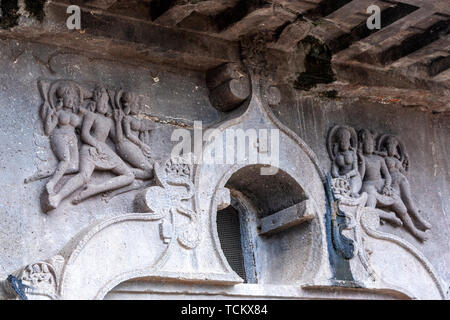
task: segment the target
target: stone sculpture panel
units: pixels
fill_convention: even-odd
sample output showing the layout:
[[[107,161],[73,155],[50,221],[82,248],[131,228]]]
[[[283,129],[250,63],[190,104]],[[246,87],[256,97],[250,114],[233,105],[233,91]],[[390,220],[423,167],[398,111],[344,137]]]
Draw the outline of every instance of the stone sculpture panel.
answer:
[[[74,205],[102,193],[106,201],[119,194],[144,187],[153,176],[154,161],[150,147],[145,143],[146,137],[157,125],[150,120],[138,118],[139,108],[139,96],[131,92],[112,91],[100,86],[92,90],[85,88],[74,81],[59,80],[54,82],[40,81],[39,86],[44,102],[41,107],[40,114],[44,132],[49,138],[51,148],[58,161],[57,167],[52,170],[39,171],[31,177],[25,180],[25,184],[50,177],[41,198],[42,211],[48,212],[57,208],[64,199],[73,196],[71,200]],[[108,171],[116,176],[97,184],[92,183],[91,178],[94,171]],[[66,175],[70,175],[69,180],[61,179]]]
[[[427,231],[432,227],[423,217],[414,201],[407,175],[409,168],[409,158],[403,143],[394,135],[383,134],[377,138],[370,130],[363,129],[357,134],[355,129],[347,126],[334,126],[329,133],[327,141],[327,147],[332,163],[331,169],[333,190],[335,194],[352,198],[359,198],[363,193],[367,193],[366,207],[377,209],[380,218],[398,227],[402,226],[420,241],[425,241],[428,237]]]

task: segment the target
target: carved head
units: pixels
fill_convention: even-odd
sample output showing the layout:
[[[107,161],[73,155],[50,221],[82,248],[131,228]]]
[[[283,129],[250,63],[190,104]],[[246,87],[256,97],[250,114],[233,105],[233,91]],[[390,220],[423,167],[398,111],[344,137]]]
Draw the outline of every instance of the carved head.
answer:
[[[360,138],[362,143],[363,151],[366,154],[372,154],[374,151],[375,144],[375,140],[373,135],[369,130],[365,129],[364,129],[360,131]]]
[[[349,128],[341,127],[338,130],[338,132],[336,134],[338,140],[339,148],[342,151],[346,151],[350,148],[351,144],[351,132],[347,129]]]
[[[388,155],[388,156],[393,157],[395,157],[399,159],[401,158],[401,156],[398,149],[400,145],[400,144],[398,140],[395,136],[390,135],[386,140],[385,144]]]
[[[131,92],[124,92],[121,98],[121,103],[123,107],[123,110],[126,115],[130,114],[135,115],[139,113],[139,108],[138,97],[135,93]]]
[[[56,96],[59,102],[58,105],[74,110],[75,110],[77,106],[79,103],[78,95],[76,90],[72,85],[68,84],[65,84],[61,86],[56,90]]]
[[[96,103],[96,112],[104,115],[109,111],[109,96],[105,88],[103,87],[97,87],[94,91],[94,93],[93,98]]]

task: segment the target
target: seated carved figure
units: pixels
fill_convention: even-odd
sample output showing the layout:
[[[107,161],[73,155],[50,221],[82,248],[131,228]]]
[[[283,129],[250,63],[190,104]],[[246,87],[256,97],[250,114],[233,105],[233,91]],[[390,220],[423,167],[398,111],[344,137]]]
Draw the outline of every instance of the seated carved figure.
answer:
[[[132,166],[132,171],[137,179],[142,180],[150,180],[153,176],[155,162],[151,157],[151,152],[150,147],[139,138],[139,134],[145,133],[156,127],[146,119],[139,119],[134,117],[139,111],[138,96],[131,92],[124,92],[120,91],[116,94],[115,101],[115,105],[114,116],[116,132],[114,141],[117,153],[120,157]],[[145,184],[141,181],[135,180],[132,184],[123,188],[109,192],[104,195],[104,200],[108,201],[117,195],[141,188]]]
[[[96,103],[96,112],[89,112],[85,115],[82,126],[81,139],[83,144],[80,150],[80,169],[79,173],[70,179],[57,194],[49,196],[48,204],[50,208],[57,208],[60,202],[64,199],[80,188],[84,187],[82,191],[76,196],[73,202],[78,203],[94,195],[104,192],[117,189],[131,184],[136,179],[134,175],[126,164],[106,143],[107,138],[110,137],[114,140],[114,121],[109,117],[105,115],[108,111],[109,107],[109,96],[104,88],[96,88],[94,95],[94,99]],[[118,176],[100,184],[93,184],[89,183],[94,170],[109,171]]]
[[[79,164],[78,139],[75,132],[75,128],[80,127],[82,120],[82,114],[77,114],[77,107],[80,111],[81,98],[77,93],[74,85],[69,83],[64,83],[56,89],[56,96],[58,100],[56,107],[49,106],[45,116],[44,128],[45,134],[50,136],[50,143],[53,151],[59,162],[57,168],[52,177],[45,186],[49,195],[53,195],[55,186],[65,173],[77,173]]]
[[[117,153],[125,160],[137,169],[133,171],[138,179],[150,179],[153,175],[153,165],[154,161],[151,158],[151,152],[150,147],[139,139],[139,132],[152,129],[149,127],[145,127],[144,120],[138,119],[133,116],[137,114],[139,106],[137,96],[131,92],[122,93],[120,90],[116,98],[116,109],[114,114],[116,126],[116,136],[115,140]]]
[[[353,197],[358,197],[362,184],[361,177],[358,168],[358,156],[356,151],[357,143],[357,136],[355,130],[352,128],[344,126],[335,126],[330,131],[328,139],[328,151],[332,160],[332,166],[331,173],[336,182],[334,184],[336,188],[345,188],[347,185],[349,188],[348,192]],[[338,179],[342,179],[346,181],[343,186],[339,183]]]
[[[403,224],[408,231],[420,240],[423,241],[427,239],[427,234],[417,229],[412,222],[408,214],[407,209],[400,198],[392,187],[392,179],[383,157],[374,153],[375,140],[371,132],[367,130],[361,130],[361,139],[363,150],[361,169],[361,175],[363,178],[363,185],[361,191],[368,193],[367,207],[388,209],[392,210],[395,214],[383,210],[379,210],[380,218],[394,223],[401,226]]]
[[[414,218],[420,229],[425,230],[430,229],[431,225],[421,216],[412,198],[410,185],[406,177],[408,165],[408,158],[403,146],[395,136],[389,135],[385,135],[380,138],[378,150],[387,152],[385,159],[385,161],[392,178],[392,187],[399,196],[400,196],[410,215]]]
[[[49,195],[55,192],[55,187],[64,175],[69,174],[77,173],[79,165],[79,152],[78,139],[75,130],[81,126],[82,120],[86,110],[83,105],[84,99],[88,97],[90,93],[74,82],[63,80],[57,81],[50,85],[48,82],[44,81],[39,82],[39,87],[44,100],[40,113],[44,128],[45,135],[49,136],[49,140],[51,148],[58,161],[57,167],[53,169],[41,170],[32,176],[26,179],[24,183],[27,183],[46,178],[52,176],[46,185],[46,190]]]

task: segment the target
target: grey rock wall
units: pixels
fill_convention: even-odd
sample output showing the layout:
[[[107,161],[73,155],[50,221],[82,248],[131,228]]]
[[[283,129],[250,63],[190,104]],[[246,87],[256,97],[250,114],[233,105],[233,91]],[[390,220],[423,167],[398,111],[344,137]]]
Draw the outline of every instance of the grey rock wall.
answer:
[[[330,171],[331,165],[326,147],[326,140],[329,129],[335,125],[347,125],[358,129],[368,129],[377,134],[393,134],[403,141],[410,157],[409,179],[415,200],[424,217],[433,224],[429,240],[422,244],[402,228],[395,228],[388,224],[383,225],[381,229],[399,236],[407,240],[423,252],[432,263],[443,278],[449,283],[450,279],[449,267],[450,259],[450,246],[449,237],[450,223],[448,215],[450,208],[450,175],[448,157],[450,149],[450,116],[446,114],[432,114],[406,108],[401,108],[393,104],[384,104],[362,99],[341,99],[333,100],[324,98],[304,97],[299,96],[288,100],[284,100],[280,106],[273,110],[280,120],[295,132],[311,147],[318,157],[324,170]]]
[[[40,210],[40,198],[45,181],[24,184],[24,180],[35,173],[39,168],[55,166],[56,161],[49,147],[48,139],[43,134],[39,111],[42,100],[37,84],[38,79],[70,79],[92,88],[98,83],[113,90],[122,88],[136,92],[144,97],[145,105],[144,115],[156,121],[161,126],[152,133],[150,147],[155,150],[156,158],[167,158],[174,143],[170,141],[172,130],[179,127],[191,127],[194,120],[202,120],[205,125],[219,122],[225,116],[210,105],[203,73],[148,64],[144,67],[123,62],[92,57],[80,51],[67,51],[54,46],[37,44],[4,37],[0,39],[0,164],[0,278],[5,278],[10,273],[29,263],[55,255],[72,237],[95,221],[135,210],[132,204],[133,194],[125,194],[113,199],[107,204],[98,196],[75,206],[65,202],[61,207],[47,215]],[[409,178],[416,201],[424,216],[432,225],[430,240],[422,244],[401,228],[394,228],[387,224],[382,229],[406,239],[423,252],[437,270],[441,277],[450,283],[450,247],[448,233],[450,227],[447,214],[450,209],[449,164],[447,157],[450,149],[450,117],[446,114],[434,114],[361,99],[332,99],[302,96],[298,93],[283,88],[281,104],[272,109],[281,122],[298,134],[315,152],[324,170],[329,171],[330,163],[326,148],[326,139],[329,128],[337,124],[369,129],[379,134],[390,133],[397,135],[403,141],[410,156],[410,169]],[[93,179],[99,179],[109,173],[97,173]]]

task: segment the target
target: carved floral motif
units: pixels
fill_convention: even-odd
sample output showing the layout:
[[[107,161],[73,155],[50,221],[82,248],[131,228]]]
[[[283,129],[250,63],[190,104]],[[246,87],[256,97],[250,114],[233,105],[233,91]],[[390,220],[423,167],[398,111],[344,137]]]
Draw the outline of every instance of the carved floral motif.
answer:
[[[197,212],[191,208],[194,194],[193,173],[193,161],[185,158],[178,157],[168,159],[163,167],[155,165],[155,179],[158,185],[149,188],[137,195],[136,201],[139,208],[145,212],[154,213],[163,213],[165,217],[161,230],[173,230],[168,224],[170,215],[170,223],[173,223],[173,216],[177,214],[181,214],[189,219],[189,222],[176,227],[174,232],[177,232],[178,238],[178,242],[183,246],[189,249],[195,248],[199,243],[201,239],[201,233],[199,219]],[[163,239],[168,238],[163,235]]]

